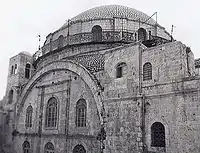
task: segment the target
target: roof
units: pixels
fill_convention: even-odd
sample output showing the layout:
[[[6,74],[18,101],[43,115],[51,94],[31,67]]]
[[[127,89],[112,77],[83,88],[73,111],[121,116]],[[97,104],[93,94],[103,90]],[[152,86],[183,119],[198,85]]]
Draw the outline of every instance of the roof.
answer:
[[[131,20],[135,20],[139,22],[139,20],[142,22],[146,22],[144,21],[148,20],[147,23],[152,25],[156,24],[156,21],[151,18],[146,14],[142,12],[132,8],[124,6],[118,5],[105,5],[103,6],[95,7],[86,11],[83,12],[76,16],[71,19],[72,22],[83,21],[94,20],[99,19],[103,19],[120,18],[126,18]],[[68,25],[67,24],[67,23],[63,25],[63,27]]]

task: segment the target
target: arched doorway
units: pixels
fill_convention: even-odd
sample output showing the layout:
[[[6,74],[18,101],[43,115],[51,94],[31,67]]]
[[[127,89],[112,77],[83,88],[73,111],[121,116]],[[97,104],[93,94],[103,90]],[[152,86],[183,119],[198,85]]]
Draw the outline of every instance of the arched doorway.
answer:
[[[98,42],[102,41],[102,29],[99,25],[95,25],[92,29],[92,39],[94,42]]]
[[[85,148],[81,145],[76,145],[73,150],[73,153],[86,153],[86,152]]]

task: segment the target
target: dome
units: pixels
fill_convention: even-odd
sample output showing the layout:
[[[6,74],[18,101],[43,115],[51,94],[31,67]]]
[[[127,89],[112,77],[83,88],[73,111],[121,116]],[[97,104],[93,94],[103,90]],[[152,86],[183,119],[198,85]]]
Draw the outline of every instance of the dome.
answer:
[[[92,20],[99,19],[110,19],[115,17],[118,18],[127,18],[131,20],[134,20],[144,22],[147,20],[148,20],[147,23],[150,24],[156,24],[156,23],[153,19],[149,19],[149,16],[144,13],[139,11],[135,9],[124,6],[118,5],[105,5],[103,6],[95,7],[84,12],[78,15],[71,19],[71,21],[75,21],[73,22],[80,21]]]

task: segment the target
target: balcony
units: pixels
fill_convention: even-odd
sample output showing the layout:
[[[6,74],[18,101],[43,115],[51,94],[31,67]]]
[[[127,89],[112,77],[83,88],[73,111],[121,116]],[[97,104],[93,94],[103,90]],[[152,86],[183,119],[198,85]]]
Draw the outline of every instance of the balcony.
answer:
[[[47,44],[42,47],[41,50],[37,51],[33,56],[35,61],[40,57],[48,53],[49,52],[63,47],[66,46],[74,45],[92,43],[106,43],[119,42],[130,43],[136,41],[135,36],[135,31],[130,32],[126,31],[116,31],[108,30],[106,31],[102,31],[100,40],[94,40],[94,38],[93,33],[89,32],[76,34],[75,35],[71,35],[64,37],[61,43],[59,39],[58,39]]]

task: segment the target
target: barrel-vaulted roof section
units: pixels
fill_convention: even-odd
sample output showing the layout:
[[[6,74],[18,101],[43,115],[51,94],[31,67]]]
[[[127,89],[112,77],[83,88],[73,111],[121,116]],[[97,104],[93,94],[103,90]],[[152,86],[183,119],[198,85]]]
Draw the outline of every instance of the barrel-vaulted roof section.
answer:
[[[85,11],[74,17],[70,20],[73,22],[84,21],[82,22],[87,21],[100,19],[104,19],[121,18],[127,18],[131,20],[135,20],[139,22],[140,19],[140,22],[144,22],[147,20],[148,20],[146,23],[154,25],[155,23],[156,25],[156,21],[151,18],[149,20],[149,16],[144,13],[139,11],[135,9],[124,6],[118,5],[105,5],[103,6],[95,7],[86,11]],[[63,27],[67,26],[67,23],[63,25]]]

